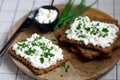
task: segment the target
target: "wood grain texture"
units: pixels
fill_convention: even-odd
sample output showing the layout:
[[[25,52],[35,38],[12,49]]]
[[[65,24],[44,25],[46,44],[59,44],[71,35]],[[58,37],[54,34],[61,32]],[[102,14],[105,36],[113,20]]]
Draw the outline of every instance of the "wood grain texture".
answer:
[[[66,64],[70,65],[70,69],[68,73],[67,74],[64,70],[64,68],[60,67],[56,69],[55,70],[50,72],[47,74],[46,74],[39,76],[34,75],[29,69],[18,61],[11,57],[14,63],[24,72],[30,76],[35,78],[37,79],[44,80],[48,79],[46,80],[87,80],[94,79],[103,75],[116,65],[116,64],[119,60],[120,56],[120,49],[115,50],[112,54],[112,57],[107,59],[95,60],[88,61],[76,55],[71,53],[71,54],[73,58]],[[13,43],[13,44],[24,39],[28,37],[30,37],[31,34],[36,33],[41,34],[46,37],[50,39],[55,39],[53,32],[48,33],[44,34],[43,34],[36,28],[34,24],[30,25],[32,26],[28,26],[28,28],[19,34],[19,35],[15,40]],[[82,15],[84,16],[88,16],[92,19],[95,20],[104,21],[109,21],[110,20],[117,21],[113,19],[108,15],[102,12],[92,8],[90,9]],[[14,32],[20,25],[24,20],[26,17],[26,15],[24,16],[18,21],[16,23],[11,29],[8,35],[8,40],[11,37]],[[63,11],[64,5],[57,5],[57,7],[60,11],[60,13]],[[56,40],[55,43],[59,44]],[[65,49],[65,47],[62,48]],[[60,76],[63,75],[62,77]]]

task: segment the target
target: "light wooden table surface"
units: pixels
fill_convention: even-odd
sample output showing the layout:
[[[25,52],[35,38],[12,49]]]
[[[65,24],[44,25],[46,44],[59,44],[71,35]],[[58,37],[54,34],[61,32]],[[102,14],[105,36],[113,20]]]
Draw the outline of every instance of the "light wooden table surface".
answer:
[[[29,11],[33,8],[38,6],[47,5],[45,4],[50,4],[51,0],[0,0],[0,50],[6,42],[6,38],[10,29],[10,26],[11,28],[18,19],[19,19]],[[28,76],[19,70],[16,66],[12,61],[7,53],[1,58],[0,59],[0,80],[36,80]],[[119,25],[120,23],[120,0],[99,0],[99,2],[95,5],[93,7],[104,12],[108,14],[119,21]],[[100,80],[120,80],[120,60],[112,70],[111,70],[106,74],[99,79]],[[67,0],[55,0],[54,4],[65,4]],[[85,4],[90,4],[93,0],[87,0],[87,3]],[[80,2],[80,0],[75,0],[75,4],[76,3]]]

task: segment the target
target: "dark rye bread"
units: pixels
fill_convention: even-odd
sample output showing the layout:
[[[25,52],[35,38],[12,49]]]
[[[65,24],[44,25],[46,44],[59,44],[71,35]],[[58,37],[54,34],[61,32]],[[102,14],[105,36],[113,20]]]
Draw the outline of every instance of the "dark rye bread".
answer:
[[[116,40],[109,46],[111,47],[103,48],[102,48],[98,46],[93,46],[92,44],[88,44],[87,46],[81,41],[71,40],[65,37],[67,36],[63,35],[65,34],[66,30],[70,29],[68,27],[63,33],[59,39],[61,42],[69,43],[77,45],[82,47],[83,48],[89,49],[101,52],[107,54],[111,53],[112,52],[114,48],[116,43],[117,43],[118,38],[116,38]],[[105,19],[105,21],[103,20],[105,22],[112,23],[115,24],[119,29],[118,21],[116,20],[111,19],[113,20],[109,20]],[[119,37],[120,33],[120,28],[118,33],[117,31],[117,34]]]
[[[87,59],[101,58],[108,58],[112,56],[112,53],[106,54],[96,51],[88,49],[86,49],[76,45],[72,45],[71,48],[71,50],[72,52],[82,56]],[[119,46],[120,48],[120,42],[117,42],[117,46],[116,44],[114,50],[116,50]]]
[[[75,44],[71,45],[71,46],[70,50],[74,53],[77,53],[75,54],[80,55],[85,58],[88,59],[102,58],[108,58],[112,56],[112,53],[107,54],[101,53],[101,52],[88,49],[83,48],[77,45],[73,45]],[[120,37],[117,41],[117,43],[116,43],[114,48],[113,51],[114,51],[120,47]]]
[[[100,52],[94,51],[87,49],[82,48],[78,46],[71,46],[71,48],[70,48],[72,52],[79,56],[79,55],[84,58],[87,59],[93,59],[99,56],[100,56]]]
[[[69,54],[65,51],[63,51],[64,59],[60,61],[57,62],[56,65],[51,66],[45,69],[39,69],[35,68],[27,61],[23,58],[17,55],[16,55],[14,50],[12,50],[12,46],[10,49],[9,47],[8,53],[14,58],[20,62],[27,67],[36,75],[40,75],[45,74],[53,70],[58,67],[62,64],[67,61],[71,58],[70,54]]]

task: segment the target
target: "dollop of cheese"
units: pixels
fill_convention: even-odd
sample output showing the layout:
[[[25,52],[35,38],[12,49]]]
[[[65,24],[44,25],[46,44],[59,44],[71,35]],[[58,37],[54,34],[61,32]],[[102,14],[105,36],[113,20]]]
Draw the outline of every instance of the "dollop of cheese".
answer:
[[[71,29],[68,29],[65,33],[67,38],[70,39],[76,40],[79,41],[83,41],[85,45],[91,44],[95,46],[99,46],[103,48],[109,47],[115,40],[117,37],[117,33],[119,30],[119,29],[115,24],[105,23],[104,22],[89,20],[91,19],[87,16],[84,17],[80,16],[79,17],[75,19],[70,28]]]
[[[56,10],[51,9],[49,10],[50,9],[40,8],[35,18],[38,22],[44,24],[53,22],[56,18],[58,14]]]
[[[59,61],[64,59],[63,58],[62,49],[58,46],[52,43],[52,41],[35,33],[36,34],[33,34],[29,39],[28,37],[25,41],[19,42],[13,45],[13,48],[12,48],[15,52],[15,54],[20,56],[27,60],[33,67],[40,69],[44,69],[56,64],[58,60]]]

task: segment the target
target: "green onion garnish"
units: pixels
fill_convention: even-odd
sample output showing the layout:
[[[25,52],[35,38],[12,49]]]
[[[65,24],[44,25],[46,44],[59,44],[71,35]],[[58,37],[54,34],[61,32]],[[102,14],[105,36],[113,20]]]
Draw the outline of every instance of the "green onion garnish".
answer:
[[[108,29],[107,28],[103,28],[102,31],[104,32],[108,32]]]
[[[44,58],[40,58],[40,61],[43,65],[44,62]]]

